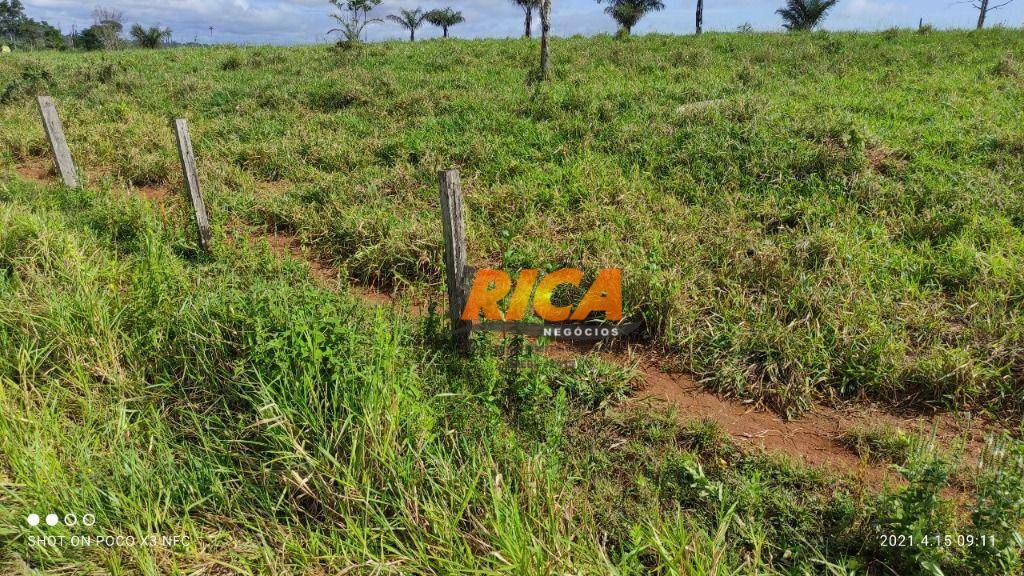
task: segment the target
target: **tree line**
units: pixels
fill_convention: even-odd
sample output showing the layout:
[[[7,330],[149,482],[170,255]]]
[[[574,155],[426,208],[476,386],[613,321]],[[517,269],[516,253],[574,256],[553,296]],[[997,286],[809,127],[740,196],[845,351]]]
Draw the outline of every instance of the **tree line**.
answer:
[[[331,16],[341,25],[328,33],[340,32],[343,36],[338,45],[350,47],[361,42],[366,26],[385,21],[370,16],[371,11],[381,4],[383,0],[328,0],[338,11]],[[818,27],[840,0],[785,0],[785,4],[776,11],[788,31],[808,31]],[[387,15],[387,19],[408,31],[410,41],[416,41],[416,31],[426,22],[442,28],[444,38],[448,38],[450,27],[466,21],[463,14],[449,7],[426,10],[419,7],[412,9],[402,9],[396,14]],[[618,24],[618,36],[628,36],[639,21],[647,14],[665,9],[665,0],[595,0],[605,6],[604,11]],[[509,0],[524,12],[524,37],[532,38],[533,12],[539,12],[542,26],[539,69],[536,73],[540,80],[548,77],[550,15],[552,0]],[[1016,0],[962,0],[979,11],[977,29],[983,29],[986,17],[990,12],[1011,4]],[[695,27],[696,34],[702,34],[704,25],[705,0],[696,0]],[[749,24],[742,27],[749,30]]]
[[[32,19],[26,16],[22,0],[0,0],[0,42],[6,47],[45,49],[78,49],[91,50],[119,48],[132,45],[144,48],[158,48],[171,40],[171,29],[134,24],[129,31],[128,38],[124,37],[123,13],[115,9],[97,8],[92,12],[93,24],[83,30],[66,35],[49,23]],[[371,16],[371,11],[381,4],[383,0],[328,0],[338,9],[332,16],[340,25],[328,33],[341,33],[339,44],[350,45],[361,42],[366,26],[385,21]],[[425,22],[441,29],[443,38],[447,38],[452,27],[465,22],[464,14],[450,7],[428,9],[404,9],[385,18],[408,31],[410,41],[415,41],[416,32]],[[776,11],[788,31],[812,30],[821,24],[828,13],[841,0],[785,0],[785,5]],[[618,36],[628,36],[645,15],[665,9],[666,0],[595,0],[618,25]],[[534,13],[540,13],[543,27],[550,28],[549,14],[552,0],[509,0],[524,12],[524,37],[533,37]],[[994,11],[1011,4],[1017,0],[960,0],[960,4],[968,4],[978,11],[977,29],[983,29],[988,16]],[[705,0],[696,0],[695,30],[698,35],[703,32]],[[542,33],[542,47],[546,50],[547,36]]]
[[[785,4],[775,12],[783,19],[783,26],[789,31],[802,31],[811,30],[821,25],[829,12],[838,4],[840,0],[785,0]],[[410,41],[415,41],[417,31],[425,22],[443,29],[443,37],[448,38],[450,27],[465,21],[462,13],[449,7],[428,10],[418,7],[414,9],[402,9],[396,14],[387,15],[385,19],[400,26],[408,32]],[[370,12],[381,4],[382,0],[329,0],[340,12],[331,16],[343,24],[342,28],[331,30],[343,33],[342,43],[356,43],[360,41],[366,25],[384,20],[369,17]],[[604,7],[604,12],[618,24],[618,36],[628,36],[643,17],[666,8],[665,0],[595,0]],[[552,0],[510,0],[524,12],[524,37],[532,38],[534,14],[540,12],[545,1]],[[983,28],[987,17],[991,12],[1012,3],[1017,0],[963,0],[979,11],[977,29]],[[703,32],[705,0],[696,0],[695,30],[698,35]]]
[[[22,0],[0,0],[0,40],[4,45],[17,48],[102,50],[135,46],[143,48],[158,48],[169,41],[172,33],[169,28],[145,27],[137,23],[128,30],[128,39],[123,36],[125,30],[123,12],[115,9],[98,7],[91,14],[93,24],[84,29],[64,36],[57,28],[44,21],[38,21],[27,17]]]

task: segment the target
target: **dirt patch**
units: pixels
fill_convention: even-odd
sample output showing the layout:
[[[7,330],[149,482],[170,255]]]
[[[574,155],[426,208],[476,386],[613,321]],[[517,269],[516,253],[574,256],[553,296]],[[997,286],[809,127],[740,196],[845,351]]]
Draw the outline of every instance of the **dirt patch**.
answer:
[[[306,262],[309,266],[310,272],[320,283],[326,286],[335,287],[338,281],[338,272],[319,259],[309,257],[297,237],[274,231],[262,234],[255,235],[256,238],[266,240],[272,252],[279,258],[283,258],[287,256]]]
[[[270,193],[274,195],[283,195],[296,186],[292,182],[285,180],[278,180],[276,181],[264,181],[258,183],[258,188],[262,191]]]
[[[390,294],[381,291],[374,288],[370,288],[362,286],[354,286],[350,285],[348,289],[360,298],[371,303],[378,306],[391,305],[395,303],[394,297]],[[419,308],[414,306],[412,310],[415,314],[419,312]]]
[[[52,163],[42,159],[33,159],[15,166],[15,171],[21,179],[41,183],[51,183],[55,181],[55,172]]]
[[[852,432],[884,427],[903,430],[927,437],[934,435],[936,443],[945,450],[958,450],[962,447],[966,463],[976,463],[984,447],[985,436],[995,430],[988,423],[973,419],[967,414],[947,413],[908,415],[897,415],[874,406],[861,404],[842,408],[816,406],[800,418],[787,421],[775,413],[756,410],[753,406],[724,399],[709,392],[687,375],[665,372],[653,364],[641,364],[642,387],[633,401],[649,399],[666,402],[677,410],[680,419],[709,418],[715,421],[731,436],[744,445],[771,453],[783,454],[796,462],[853,476],[876,483],[885,480],[895,481],[896,477],[885,463],[869,462],[854,453],[845,440]]]
[[[271,201],[286,196],[288,192],[295,188],[295,184],[289,181],[282,180],[276,181],[255,181],[255,193],[253,199],[261,201]]]
[[[889,176],[901,171],[906,168],[907,158],[905,154],[883,146],[874,147],[868,148],[865,153],[868,163],[871,169],[883,175]]]
[[[28,160],[16,165],[14,169],[21,179],[40,183],[52,183],[57,181],[57,175],[52,163],[45,159],[38,158]],[[155,184],[153,185],[146,185],[135,188],[139,195],[152,202],[165,202],[173,193],[167,184]],[[117,173],[112,169],[97,169],[101,177],[113,177]],[[126,189],[131,190],[130,186]]]
[[[985,436],[996,430],[995,426],[964,413],[896,414],[873,405],[860,403],[839,408],[817,405],[796,420],[787,420],[774,412],[760,411],[754,405],[724,398],[710,392],[688,375],[665,368],[672,362],[635,346],[631,347],[554,342],[545,347],[544,353],[554,359],[567,361],[586,353],[597,353],[606,361],[621,365],[636,365],[639,375],[636,383],[637,391],[628,402],[635,404],[656,403],[673,408],[682,423],[701,418],[713,420],[735,441],[746,448],[784,456],[795,463],[854,477],[878,486],[884,482],[899,483],[900,479],[886,462],[869,460],[858,455],[848,441],[851,434],[879,428],[898,429],[925,437],[934,436],[936,443],[945,450],[963,450],[966,463],[976,463],[984,447]]]
[[[318,257],[302,244],[297,236],[277,231],[269,231],[252,234],[255,239],[266,239],[273,253],[279,258],[287,256],[306,262],[309,266],[311,274],[325,287],[336,290],[341,279],[341,273],[329,263]],[[349,282],[346,287],[347,291],[368,304],[376,306],[390,306],[401,305],[403,309],[415,316],[426,316],[430,306],[426,297],[408,292],[403,299],[376,286],[354,284]]]
[[[725,400],[709,392],[686,375],[664,373],[654,366],[641,366],[643,377],[643,389],[634,397],[634,401],[654,399],[668,404],[676,410],[680,419],[708,418],[716,422],[732,437],[742,445],[774,454],[782,454],[796,463],[851,475],[870,481],[895,480],[886,468],[870,464],[852,453],[840,442],[844,429],[837,415],[813,411],[796,421],[786,421],[774,413],[757,411],[751,406]]]
[[[136,190],[142,197],[150,201],[161,203],[167,201],[171,194],[171,190],[167,186],[151,185],[139,187]]]
[[[266,240],[272,252],[279,258],[290,257],[307,263],[311,274],[321,285],[334,289],[337,287],[340,275],[337,269],[322,260],[311,255],[296,236],[276,231],[270,231],[260,234],[254,234],[254,238]],[[395,301],[390,295],[371,288],[350,286],[349,291],[371,304],[378,305],[390,305]]]

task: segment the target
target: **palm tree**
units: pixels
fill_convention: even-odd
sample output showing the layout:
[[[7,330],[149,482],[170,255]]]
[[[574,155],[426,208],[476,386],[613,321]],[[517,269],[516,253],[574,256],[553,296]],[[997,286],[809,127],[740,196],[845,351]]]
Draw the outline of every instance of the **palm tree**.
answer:
[[[327,32],[328,35],[339,31],[343,37],[338,43],[339,46],[351,48],[356,46],[361,42],[363,31],[369,24],[383,22],[379,19],[368,17],[371,11],[381,4],[382,0],[328,0],[339,10],[329,16],[339,23],[339,28],[332,29]]]
[[[415,41],[415,32],[422,24],[426,16],[422,9],[418,8],[414,10],[401,9],[399,15],[388,15],[387,19],[398,24],[409,31],[410,35],[410,41]]]
[[[820,24],[827,12],[837,4],[839,0],[787,0],[786,7],[775,11],[784,19],[784,27],[791,31],[800,31],[811,30]]]
[[[163,42],[171,37],[172,31],[168,28],[162,29],[158,27],[143,28],[140,24],[134,24],[129,33],[135,40],[140,47],[152,49],[159,48]]]
[[[441,9],[436,9],[428,11],[425,15],[425,19],[430,23],[443,29],[443,37],[448,39],[448,31],[449,27],[465,22],[465,20],[461,12],[453,10],[449,7]]]
[[[532,38],[532,25],[533,11],[540,8],[541,0],[512,0],[514,4],[520,7],[524,11],[525,15],[524,38]]]
[[[608,2],[608,7],[604,10],[620,25],[620,32],[629,35],[631,30],[642,17],[650,12],[659,11],[665,8],[663,0],[597,0],[600,2]]]

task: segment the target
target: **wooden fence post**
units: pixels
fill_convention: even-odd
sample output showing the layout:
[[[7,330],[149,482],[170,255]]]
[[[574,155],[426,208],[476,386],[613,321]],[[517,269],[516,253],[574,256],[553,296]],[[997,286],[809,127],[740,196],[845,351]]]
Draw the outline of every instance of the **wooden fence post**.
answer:
[[[172,119],[172,127],[175,134],[183,174],[187,187],[190,201],[194,210],[198,233],[199,244],[202,250],[210,251],[211,235],[209,220],[204,201],[201,194],[200,186],[193,149],[190,137],[187,119]]]
[[[67,144],[60,118],[52,98],[46,95],[37,97],[38,106],[53,155],[55,165],[65,185],[75,189],[78,185],[76,170]]]
[[[459,173],[455,168],[439,172],[440,194],[444,239],[446,278],[450,318],[455,342],[460,349],[468,349],[471,322],[462,320],[461,317],[470,286],[469,270],[467,266],[466,236],[462,208],[462,193]]]

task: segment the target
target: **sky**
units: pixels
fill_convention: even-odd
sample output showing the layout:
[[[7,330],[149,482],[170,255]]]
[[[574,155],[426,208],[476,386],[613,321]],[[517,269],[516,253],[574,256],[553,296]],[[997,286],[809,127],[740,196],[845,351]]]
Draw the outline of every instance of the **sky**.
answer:
[[[91,24],[90,12],[98,5],[122,10],[126,26],[137,23],[171,28],[175,41],[250,44],[305,44],[328,41],[325,35],[334,22],[328,17],[333,7],[325,0],[98,0],[94,3],[77,0],[23,0],[29,17],[46,21],[69,33],[73,26],[81,29]],[[835,30],[872,30],[916,26],[920,17],[938,28],[968,28],[976,23],[977,11],[959,0],[842,0],[828,17],[825,28]],[[385,0],[372,14],[381,18],[402,8],[430,8],[450,6],[463,12],[466,22],[451,29],[452,36],[467,38],[520,36],[523,28],[523,13],[509,0]],[[781,21],[774,11],[783,4],[783,0],[705,0],[705,30],[732,31],[747,22],[758,30],[781,30]],[[553,0],[552,32],[557,35],[612,33],[616,27],[596,0]],[[654,32],[689,33],[693,32],[695,0],[665,0],[665,10],[646,16],[634,30],[635,34]],[[1024,26],[1024,0],[1017,1],[989,15],[989,23],[1017,27]],[[405,39],[408,35],[397,24],[386,22],[368,26],[367,35],[370,40]],[[426,24],[417,33],[418,39],[440,36],[440,30]]]

